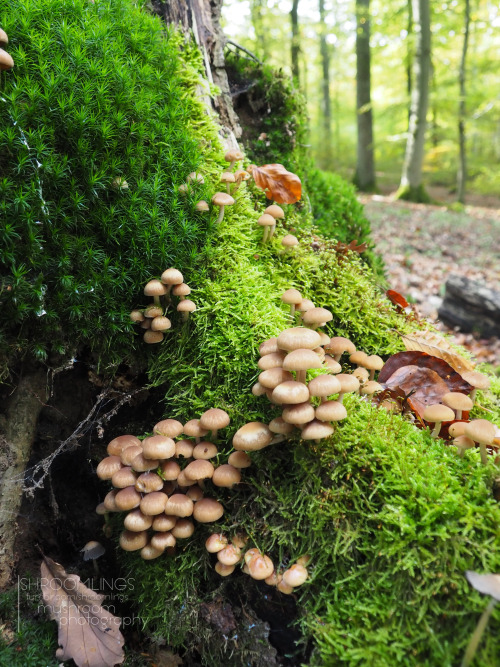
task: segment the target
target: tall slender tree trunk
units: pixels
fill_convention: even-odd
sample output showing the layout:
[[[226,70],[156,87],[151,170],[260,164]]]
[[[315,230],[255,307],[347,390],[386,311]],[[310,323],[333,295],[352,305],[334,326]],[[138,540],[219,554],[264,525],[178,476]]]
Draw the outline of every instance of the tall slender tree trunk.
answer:
[[[365,191],[373,190],[375,186],[374,148],[373,141],[373,124],[371,94],[370,43],[370,11],[369,0],[356,0],[356,21],[357,25],[356,38],[356,56],[357,126],[358,137],[357,144],[357,163],[354,181],[358,188]]]
[[[412,0],[408,0],[407,44],[407,48],[405,58],[406,79],[408,100],[412,99],[411,98],[413,83],[412,71],[414,55],[413,26],[413,19]],[[410,120],[410,104],[408,104],[408,124]]]
[[[465,205],[465,197],[467,173],[465,119],[466,121],[466,62],[469,38],[470,22],[470,0],[465,0],[464,25],[464,36],[459,73],[459,98],[458,121],[459,159],[457,175],[457,201]]]
[[[410,117],[406,149],[400,186],[397,194],[398,198],[421,202],[430,200],[422,183],[422,169],[426,132],[426,119],[428,107],[429,95],[430,54],[431,45],[429,0],[412,0],[413,19],[416,36],[416,52],[414,60],[413,72],[414,82],[411,98]]]
[[[326,23],[325,0],[319,0],[320,28],[320,50],[322,74],[321,87],[322,113],[322,127],[323,131],[321,155],[323,164],[321,165],[325,167],[332,162],[332,128],[330,88],[330,53],[327,41],[327,28]]]
[[[263,13],[264,4],[263,0],[251,0],[250,5],[250,11],[251,21],[255,34],[256,41],[258,48],[255,53],[266,63],[269,58],[269,43],[268,36],[265,32]]]
[[[300,57],[300,34],[298,12],[299,0],[293,0],[291,12],[290,13],[292,38],[291,41],[291,66],[293,79],[298,88],[300,84],[300,67],[299,63]]]

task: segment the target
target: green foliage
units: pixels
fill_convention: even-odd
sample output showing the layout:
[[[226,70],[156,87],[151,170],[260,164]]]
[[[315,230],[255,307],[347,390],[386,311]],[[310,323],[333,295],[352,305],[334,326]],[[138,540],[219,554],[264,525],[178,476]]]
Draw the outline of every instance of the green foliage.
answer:
[[[0,216],[5,222],[0,231],[1,298],[3,317],[0,350],[5,364],[20,354],[46,360],[48,352],[68,353],[76,343],[90,345],[103,363],[123,358],[132,350],[128,310],[145,301],[141,290],[148,279],[172,265],[186,270],[206,236],[207,226],[202,216],[193,212],[193,205],[204,191],[200,186],[183,199],[176,188],[200,165],[201,153],[216,134],[194,93],[201,61],[198,53],[189,49],[180,60],[181,39],[173,33],[164,33],[161,22],[123,0],[106,0],[94,3],[83,0],[0,0],[1,24],[10,36],[9,51],[15,60],[15,69],[1,74],[2,101],[0,108]],[[129,189],[116,188],[116,177],[126,180]]]

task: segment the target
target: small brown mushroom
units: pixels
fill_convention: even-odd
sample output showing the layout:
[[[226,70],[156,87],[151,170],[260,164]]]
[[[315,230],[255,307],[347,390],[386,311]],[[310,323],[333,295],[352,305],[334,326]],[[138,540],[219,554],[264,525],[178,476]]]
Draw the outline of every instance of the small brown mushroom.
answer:
[[[424,411],[422,416],[425,421],[436,424],[430,435],[434,438],[438,438],[441,427],[442,421],[451,421],[455,419],[455,414],[451,408],[441,404],[432,404],[434,405],[427,406]]]
[[[217,192],[212,198],[212,203],[220,208],[218,219],[217,217],[216,224],[221,222],[224,216],[224,212],[225,206],[234,205],[235,201],[233,197],[226,193]]]

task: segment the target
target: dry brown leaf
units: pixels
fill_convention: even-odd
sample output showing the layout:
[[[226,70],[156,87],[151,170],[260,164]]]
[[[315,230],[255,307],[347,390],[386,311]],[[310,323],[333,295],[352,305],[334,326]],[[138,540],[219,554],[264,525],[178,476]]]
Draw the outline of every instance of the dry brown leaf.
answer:
[[[399,333],[407,350],[424,352],[432,356],[442,359],[448,363],[456,372],[460,373],[474,369],[475,365],[469,360],[456,353],[446,339],[436,333],[428,331],[414,333],[410,336]]]
[[[73,659],[78,667],[112,667],[123,662],[125,656],[123,652],[124,639],[119,629],[122,620],[100,606],[105,597],[84,586],[77,575],[67,574],[63,567],[49,558],[44,557],[41,566],[41,587],[46,609],[51,619],[58,623],[58,642],[60,646],[56,653],[56,658],[62,661]]]
[[[278,204],[291,204],[301,200],[301,181],[297,175],[286,170],[284,166],[280,164],[268,164],[259,167],[255,165],[249,165],[248,170],[252,175],[257,186],[265,192],[267,198],[273,200]]]

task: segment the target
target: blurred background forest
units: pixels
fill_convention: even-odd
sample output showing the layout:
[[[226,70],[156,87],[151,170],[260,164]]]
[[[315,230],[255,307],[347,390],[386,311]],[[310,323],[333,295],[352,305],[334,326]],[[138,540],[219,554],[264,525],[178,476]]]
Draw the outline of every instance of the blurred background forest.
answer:
[[[375,188],[384,191],[396,190],[400,184],[407,139],[411,93],[416,84],[415,65],[419,29],[408,0],[291,0],[225,0],[223,12],[225,33],[229,39],[249,51],[258,59],[293,76],[295,88],[305,97],[310,124],[307,142],[318,168],[339,173],[350,181],[354,177],[357,160],[357,115],[371,111],[373,128],[373,153]],[[487,0],[446,0],[430,4],[430,24],[431,40],[428,88],[427,126],[422,168],[422,181],[425,186],[442,186],[462,200],[457,192],[461,131],[467,195],[497,195],[500,191],[500,11],[498,3]],[[371,95],[369,104],[357,102],[356,81],[360,63],[356,56],[356,35],[363,37],[369,46],[369,65],[371,73]],[[233,44],[228,45],[243,58],[250,56]]]

